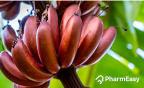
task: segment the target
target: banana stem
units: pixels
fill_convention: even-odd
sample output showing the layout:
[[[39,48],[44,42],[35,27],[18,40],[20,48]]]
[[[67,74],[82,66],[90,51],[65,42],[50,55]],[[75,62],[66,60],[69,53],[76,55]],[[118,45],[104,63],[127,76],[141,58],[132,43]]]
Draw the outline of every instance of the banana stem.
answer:
[[[82,84],[82,83],[79,78],[76,72],[76,68],[73,66],[65,69],[60,70],[58,74],[57,73],[57,78],[60,79],[60,80],[62,83],[64,87],[65,88],[85,88]]]

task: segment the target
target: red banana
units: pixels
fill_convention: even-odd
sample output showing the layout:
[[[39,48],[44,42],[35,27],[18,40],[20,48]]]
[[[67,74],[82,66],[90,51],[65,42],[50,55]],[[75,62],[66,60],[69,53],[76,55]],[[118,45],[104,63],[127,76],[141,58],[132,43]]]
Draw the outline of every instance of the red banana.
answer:
[[[65,3],[65,0],[60,0],[62,1],[57,1],[56,7],[58,10],[58,12],[60,15],[64,13],[65,9],[69,6],[73,4],[75,4],[82,3],[80,4],[80,8],[82,11],[83,16],[84,15],[88,14],[94,10],[96,5],[98,5],[99,1],[98,0],[96,1],[66,1]]]
[[[84,34],[85,37],[83,39],[79,48],[78,49],[74,62],[74,65],[77,66],[82,64],[89,59],[89,58],[94,52],[98,45],[102,35],[103,23],[98,17],[93,16],[93,17],[88,23],[85,29]]]
[[[42,62],[47,69],[49,71],[54,74],[59,71],[60,68],[57,60],[57,54],[55,49],[53,40],[52,35],[51,29],[52,30],[49,24],[47,23],[49,22],[43,21],[38,28],[36,38],[38,50],[38,52]]]
[[[67,24],[64,30],[66,31],[64,32],[63,33],[59,49],[60,61],[62,68],[64,68],[69,67],[72,63],[75,57],[79,43],[81,33],[82,25],[82,21],[80,17],[81,16],[79,16],[75,14],[75,15],[72,16],[67,23]]]
[[[89,30],[86,31],[87,27],[89,23],[92,19],[92,18],[95,16],[92,15],[88,16],[82,19],[83,20],[83,24],[81,36],[80,40],[79,45],[80,46],[83,40],[87,34]]]
[[[82,16],[83,26],[81,36],[80,42],[79,46],[80,46],[83,40],[87,34],[89,30],[86,30],[89,22],[96,16],[99,11],[99,7],[96,7],[94,11],[86,15]]]
[[[21,39],[18,39],[18,40],[15,46],[14,47],[13,49],[12,47],[12,55],[14,59],[14,61],[19,70],[24,74],[25,74],[25,76],[31,80],[38,82],[48,81],[51,77],[52,76],[48,73],[43,70],[45,69],[41,69],[43,68],[39,65],[38,64],[34,59],[32,56],[31,52],[29,50],[26,46]]]
[[[82,20],[84,25],[83,25],[81,37],[79,46],[87,34],[88,32],[88,30],[86,30],[89,22],[91,21],[89,20],[91,20],[96,16],[99,11],[99,7],[97,5],[92,13],[91,11],[89,14],[82,16]]]
[[[12,46],[14,41],[15,41],[17,37],[16,38],[16,34],[13,28],[9,25],[8,25],[6,26],[5,26],[4,30],[2,32],[2,39],[4,44],[7,49],[7,50],[11,51]]]
[[[81,14],[81,10],[80,12],[79,7],[77,4],[72,4],[74,5],[70,5],[65,11],[62,18],[61,25],[60,24],[61,28],[61,36],[62,36],[66,28],[66,26],[68,22],[68,21],[75,13],[80,14]]]
[[[2,12],[2,16],[4,19],[11,20],[15,18],[18,14],[20,10],[20,2],[16,1],[15,0],[13,4],[10,5],[12,6],[9,6],[9,7],[6,11]]]
[[[25,86],[19,85],[14,83],[14,88],[48,88],[49,84],[49,82],[47,82],[39,86],[34,86],[28,87],[30,86]]]
[[[29,86],[38,86],[43,84],[43,82],[35,82],[28,79],[21,73],[15,65],[12,60],[12,57],[5,51],[1,53],[0,56],[0,64],[1,70],[5,75],[7,78],[16,83],[20,85]]]
[[[0,3],[0,7],[2,7],[10,4],[12,1],[1,1]]]
[[[56,7],[58,12],[60,16],[63,15],[64,12],[67,8],[68,7],[73,4],[75,4],[75,1],[65,1],[63,0],[59,1],[57,0],[57,4]]]
[[[8,10],[9,6],[11,6],[12,5],[14,1],[1,1],[0,4],[0,11],[3,11]]]
[[[59,38],[60,38],[59,33],[59,29],[58,25],[59,27],[58,22],[58,16],[55,8],[53,8],[50,4],[50,7],[48,9],[48,23],[49,23],[51,27],[50,31],[51,30],[53,40],[55,47],[56,50],[58,50],[59,44],[59,40],[60,42]]]
[[[23,38],[24,42],[30,50],[31,51],[34,58],[35,58],[37,62],[40,62],[37,49],[36,44],[36,33],[38,25],[38,21],[37,23],[38,20],[36,16],[30,16],[27,20],[25,24],[24,31],[24,33]]]
[[[100,58],[105,55],[106,51],[110,48],[116,36],[116,29],[113,27],[111,27],[109,28],[106,30],[105,30],[101,40],[100,39],[100,43],[97,48],[93,54],[88,60],[89,61],[85,61],[87,62],[83,64],[85,65],[97,63],[95,62]]]

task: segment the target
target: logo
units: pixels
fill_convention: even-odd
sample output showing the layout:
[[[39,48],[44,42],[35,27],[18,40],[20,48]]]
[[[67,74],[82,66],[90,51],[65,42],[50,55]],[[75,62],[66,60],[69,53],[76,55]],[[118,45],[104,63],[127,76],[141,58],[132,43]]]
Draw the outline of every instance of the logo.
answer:
[[[97,76],[95,80],[100,84],[102,84],[104,82],[133,82],[138,83],[140,79],[138,78],[140,77],[136,77],[124,76],[120,77],[106,76],[100,75],[98,76]]]
[[[104,80],[104,77],[101,75],[99,75],[96,79],[99,84],[102,84]]]

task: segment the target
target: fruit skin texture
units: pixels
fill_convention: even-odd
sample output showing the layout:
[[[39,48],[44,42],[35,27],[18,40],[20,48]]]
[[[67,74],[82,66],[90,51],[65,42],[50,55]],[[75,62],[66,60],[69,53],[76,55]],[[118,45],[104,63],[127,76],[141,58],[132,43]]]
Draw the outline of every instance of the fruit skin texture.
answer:
[[[51,6],[50,6],[48,10],[48,21],[46,21],[50,24],[51,28],[51,31],[54,44],[56,50],[58,51],[60,39],[59,30],[58,20],[58,16],[56,10],[56,9]]]
[[[116,36],[116,29],[114,27],[110,27],[106,30],[105,30],[101,40],[100,39],[100,43],[97,48],[93,54],[88,60],[89,61],[87,61],[82,65],[95,64],[96,63],[98,59],[105,55],[107,50],[111,47]]]
[[[32,56],[30,51],[29,50],[26,46],[21,39],[18,39],[17,43],[16,44],[12,50],[12,55],[14,59],[14,61],[19,70],[28,78],[31,80],[38,82],[44,82],[48,81],[51,77],[52,75],[47,72],[45,72],[41,66],[36,62]]]
[[[38,26],[38,21],[37,23],[38,20],[36,16],[30,16],[27,20],[25,24],[24,31],[23,40],[26,45],[30,50],[32,53],[32,54],[36,61],[40,63],[40,60],[38,54],[36,43],[36,33]]]
[[[51,28],[49,24],[47,23],[49,22],[44,21],[42,22],[41,22],[39,27],[38,28],[37,33],[36,37],[37,35],[36,41],[37,39],[37,43],[38,51],[39,55],[43,64],[49,72],[50,72],[54,74],[58,72],[60,68],[60,67],[57,60],[57,55],[54,44],[52,36]]]
[[[38,86],[44,84],[41,82],[35,82],[28,79],[20,72],[14,63],[12,57],[7,53],[9,52],[4,51],[2,53],[1,51],[0,58],[0,64],[1,70],[5,75],[7,78],[16,83],[20,85],[31,86]]]
[[[80,17],[81,16],[75,15],[73,15],[69,20],[64,30],[65,30],[63,33],[61,41],[59,50],[60,60],[61,67],[64,68],[69,67],[72,63],[75,57],[79,43],[81,33],[82,25],[82,21]]]
[[[3,31],[2,32],[2,37],[3,43],[5,46],[7,50],[11,51],[12,46],[14,41],[15,41],[17,37],[15,31],[14,30],[10,25],[6,25]]]
[[[80,46],[82,42],[86,35],[87,35],[88,31],[86,31],[87,27],[89,23],[92,19],[94,16],[90,14],[89,16],[84,16],[86,17],[82,18],[83,24],[81,35],[79,46]]]
[[[61,28],[61,36],[62,36],[66,28],[66,26],[70,18],[76,13],[77,14],[81,14],[81,12],[78,8],[80,7],[76,4],[72,4],[74,5],[70,5],[65,11],[63,15],[60,28]]]
[[[85,30],[85,35],[84,39],[83,39],[81,44],[78,49],[74,62],[74,65],[77,66],[82,64],[89,59],[89,58],[94,52],[98,45],[102,35],[103,31],[102,32],[103,26],[103,22],[97,17],[93,16],[93,18],[89,21],[87,26]]]

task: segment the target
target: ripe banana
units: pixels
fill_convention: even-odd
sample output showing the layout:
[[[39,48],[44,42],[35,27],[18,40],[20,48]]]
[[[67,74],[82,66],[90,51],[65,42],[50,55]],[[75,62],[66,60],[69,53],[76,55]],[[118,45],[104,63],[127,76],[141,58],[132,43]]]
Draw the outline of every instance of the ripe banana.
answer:
[[[10,5],[9,7],[6,11],[2,12],[2,17],[7,20],[11,20],[15,18],[18,14],[20,10],[20,2],[16,1],[12,4],[11,3],[11,7]]]
[[[99,7],[97,6],[96,6],[94,11],[89,13],[90,14],[84,15],[82,16],[82,20],[84,25],[83,25],[81,37],[79,45],[80,46],[83,40],[87,34],[89,30],[86,30],[88,25],[90,21],[91,20],[96,16],[99,11]]]
[[[72,63],[75,57],[79,43],[81,32],[82,26],[82,22],[81,17],[75,14],[69,19],[69,22],[68,20],[67,24],[64,30],[66,31],[64,32],[63,33],[59,49],[60,61],[62,68],[64,68],[69,67]]]
[[[102,35],[103,23],[98,17],[93,16],[89,22],[88,21],[87,27],[85,27],[83,40],[82,40],[81,44],[78,49],[74,62],[74,65],[77,66],[81,65],[82,64],[89,59],[89,58],[93,53],[97,47],[101,38]]]
[[[63,0],[59,1],[57,0],[57,6],[56,7],[58,12],[60,16],[62,16],[64,12],[67,8],[68,7],[73,4],[76,4],[75,1],[65,1]]]
[[[61,36],[62,36],[66,28],[66,26],[69,20],[75,13],[80,14],[81,14],[81,10],[80,12],[79,7],[77,4],[72,4],[74,5],[70,5],[65,11],[63,15],[61,23],[61,28],[60,26],[61,30]]]
[[[7,8],[12,5],[14,1],[1,1],[0,4],[0,11],[4,11],[9,9]]]
[[[14,61],[19,70],[24,74],[25,74],[25,76],[31,80],[38,82],[43,82],[44,80],[44,82],[49,80],[50,79],[52,75],[47,72],[45,72],[43,68],[36,62],[32,56],[31,52],[29,50],[26,46],[21,39],[18,39],[16,45],[15,45],[13,49],[12,47],[12,55],[14,59]]]
[[[98,59],[105,55],[107,50],[110,48],[113,43],[114,40],[116,36],[116,29],[113,27],[108,28],[107,30],[105,30],[101,40],[100,39],[100,43],[97,48],[93,54],[88,60],[88,61],[85,62],[84,65],[93,64],[95,64]]]
[[[5,51],[1,53],[0,56],[0,64],[1,70],[5,75],[7,78],[16,83],[20,85],[29,86],[38,86],[43,84],[43,82],[35,82],[28,79],[21,73],[15,65],[12,60],[13,60],[12,57],[8,54],[9,53]]]
[[[80,40],[79,45],[80,46],[83,40],[87,34],[89,30],[88,29],[86,33],[86,30],[89,23],[92,19],[94,16],[92,15],[88,15],[90,16],[87,16],[82,19],[83,23],[82,31]]]
[[[7,50],[11,51],[12,46],[14,41],[15,41],[17,37],[15,32],[13,28],[9,25],[6,25],[4,28],[3,32],[2,30],[2,39],[5,46]]]
[[[53,8],[50,4],[50,7],[48,9],[48,23],[49,23],[51,27],[50,31],[51,30],[53,40],[54,44],[56,50],[58,50],[60,38],[59,33],[59,29],[58,25],[59,27],[58,22],[58,16],[55,8]]]
[[[49,22],[44,21],[42,22],[41,22],[39,27],[38,28],[36,36],[36,40],[37,44],[38,52],[42,62],[49,72],[53,73],[54,74],[58,72],[60,68],[57,60],[57,54],[55,49],[53,40],[52,36],[52,32],[51,32],[52,30],[50,26],[51,25],[47,23]]]
[[[23,38],[23,40],[27,47],[29,48],[32,53],[32,54],[36,61],[40,63],[40,59],[39,58],[37,49],[36,44],[36,33],[38,25],[38,21],[37,23],[38,20],[36,16],[30,16],[27,20],[25,24]]]
[[[57,1],[56,7],[58,10],[59,15],[60,13],[60,17],[64,12],[67,7],[73,4],[78,4],[79,2],[80,6],[81,11],[82,9],[82,14],[85,15],[89,14],[90,13],[95,9],[96,5],[98,5],[99,1],[68,1],[66,2],[63,0],[59,1]]]

